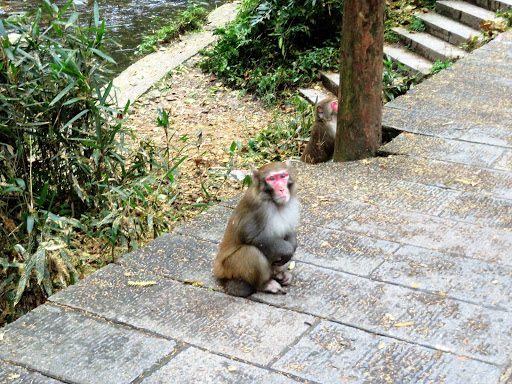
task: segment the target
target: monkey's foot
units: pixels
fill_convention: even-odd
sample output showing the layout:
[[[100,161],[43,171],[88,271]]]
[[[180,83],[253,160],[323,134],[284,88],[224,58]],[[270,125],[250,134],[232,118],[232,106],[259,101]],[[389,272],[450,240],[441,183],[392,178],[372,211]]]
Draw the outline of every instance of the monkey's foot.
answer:
[[[263,290],[264,292],[275,293],[286,294],[286,292],[283,288],[277,281],[272,279],[264,286]]]
[[[290,285],[292,281],[292,275],[290,271],[282,271],[278,273],[274,276],[274,277],[281,285],[286,286]]]

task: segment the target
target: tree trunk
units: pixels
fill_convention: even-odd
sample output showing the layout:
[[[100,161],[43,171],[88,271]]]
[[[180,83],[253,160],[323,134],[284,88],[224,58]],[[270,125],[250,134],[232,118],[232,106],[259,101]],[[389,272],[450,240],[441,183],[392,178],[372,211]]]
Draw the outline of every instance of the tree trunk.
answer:
[[[374,156],[381,143],[382,135],[382,103],[381,99],[382,87],[384,18],[386,4],[384,0],[345,0],[344,7],[341,49],[340,85],[338,121],[334,157],[334,161],[350,161]]]

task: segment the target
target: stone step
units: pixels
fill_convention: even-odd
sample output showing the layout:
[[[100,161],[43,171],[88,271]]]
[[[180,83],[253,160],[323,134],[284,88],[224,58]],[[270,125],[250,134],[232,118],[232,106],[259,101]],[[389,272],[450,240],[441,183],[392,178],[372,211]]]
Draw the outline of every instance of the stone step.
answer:
[[[395,46],[384,44],[384,54],[390,58],[393,62],[397,62],[402,64],[412,75],[416,75],[420,78],[428,75],[432,72],[430,70],[432,67],[433,63],[429,60],[424,57],[417,54],[407,49],[400,46]]]
[[[489,0],[489,9],[491,10],[498,11],[496,10],[505,11],[512,11],[512,0]]]
[[[440,14],[448,17],[456,21],[458,21],[476,30],[480,30],[480,23],[489,20],[498,20],[495,13],[465,1],[451,0],[441,0],[436,2],[436,11]]]
[[[393,46],[385,44],[384,47],[384,57],[388,56],[393,62],[401,63],[411,75],[416,75],[420,78],[430,74],[430,70],[433,64],[431,61],[404,48],[399,46]],[[321,71],[320,75],[322,83],[326,89],[334,95],[339,95],[339,86],[340,76],[338,72]],[[313,103],[314,103],[317,97],[319,98],[327,94],[308,91],[310,93],[304,94],[305,90],[300,90],[304,97]]]
[[[327,90],[331,92],[335,95],[339,95],[339,86],[340,76],[339,72],[333,72],[321,71],[320,74],[321,79],[322,83]]]
[[[464,57],[466,53],[465,51],[449,43],[427,33],[410,31],[405,28],[397,27],[392,30],[398,34],[400,40],[403,44],[408,46],[415,52],[434,62],[436,61],[440,61],[444,62],[453,60]]]
[[[467,1],[483,8],[493,11],[501,10],[502,11],[512,10],[512,0],[469,0]]]
[[[423,21],[426,27],[426,32],[443,40],[454,45],[459,45],[471,41],[476,37],[480,39],[482,35],[479,31],[444,16],[434,13],[428,13],[422,14],[415,15]]]

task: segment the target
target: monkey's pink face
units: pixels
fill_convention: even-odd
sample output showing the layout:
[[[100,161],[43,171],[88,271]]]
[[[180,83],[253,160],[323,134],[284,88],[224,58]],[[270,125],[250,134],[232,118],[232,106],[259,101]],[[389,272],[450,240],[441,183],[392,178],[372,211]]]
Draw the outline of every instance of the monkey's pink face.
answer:
[[[332,101],[330,104],[331,108],[336,112],[338,111],[338,106],[337,101]]]
[[[277,172],[269,174],[266,178],[266,182],[272,187],[276,201],[276,202],[281,203],[286,203],[289,199],[290,195],[289,194],[288,186],[289,174],[284,171],[282,172]]]

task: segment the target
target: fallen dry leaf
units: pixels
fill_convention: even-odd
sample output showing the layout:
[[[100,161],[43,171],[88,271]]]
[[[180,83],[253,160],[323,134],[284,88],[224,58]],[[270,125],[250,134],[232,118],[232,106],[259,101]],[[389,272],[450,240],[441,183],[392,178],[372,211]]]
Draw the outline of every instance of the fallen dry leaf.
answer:
[[[413,321],[409,321],[407,322],[400,322],[394,323],[394,327],[407,327],[415,325]]]
[[[155,281],[141,281],[137,280],[139,281],[128,281],[127,285],[128,284],[130,286],[145,287],[155,285],[158,283]]]

